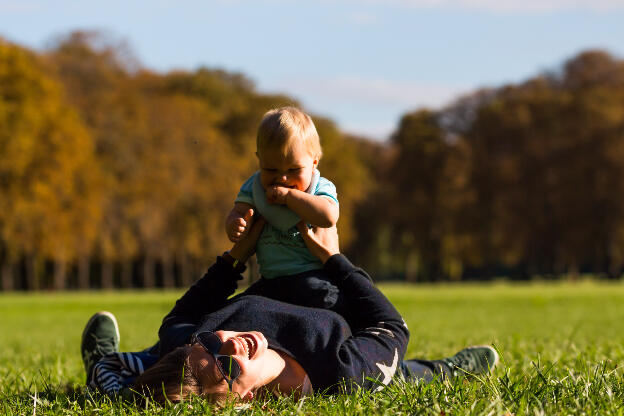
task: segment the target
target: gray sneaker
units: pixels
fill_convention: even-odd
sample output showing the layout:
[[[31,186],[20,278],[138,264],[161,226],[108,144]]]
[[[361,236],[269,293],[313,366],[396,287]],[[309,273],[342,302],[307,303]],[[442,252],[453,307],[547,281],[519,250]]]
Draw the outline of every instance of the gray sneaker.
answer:
[[[453,356],[439,361],[447,365],[451,370],[453,376],[476,376],[491,373],[495,366],[498,364],[499,356],[495,349],[490,346],[484,345],[482,346],[473,346],[465,348]]]
[[[117,322],[113,314],[105,311],[101,311],[92,316],[86,325],[82,334],[81,349],[81,353],[84,366],[87,376],[87,386],[91,380],[94,365],[104,356],[119,350],[119,344],[120,336]]]

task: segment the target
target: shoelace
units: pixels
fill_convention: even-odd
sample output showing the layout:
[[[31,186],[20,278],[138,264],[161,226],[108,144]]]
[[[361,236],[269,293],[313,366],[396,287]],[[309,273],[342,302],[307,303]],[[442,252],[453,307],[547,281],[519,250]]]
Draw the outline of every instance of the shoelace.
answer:
[[[95,334],[92,334],[93,338],[95,341],[95,348],[92,350],[83,351],[84,359],[90,366],[95,357],[100,358],[108,353],[115,351],[115,342],[114,338],[107,337],[105,338],[97,338]]]
[[[457,355],[446,360],[447,364],[454,370],[459,369],[469,372],[474,372],[476,368],[476,362],[475,358],[466,354],[460,354],[462,355]]]

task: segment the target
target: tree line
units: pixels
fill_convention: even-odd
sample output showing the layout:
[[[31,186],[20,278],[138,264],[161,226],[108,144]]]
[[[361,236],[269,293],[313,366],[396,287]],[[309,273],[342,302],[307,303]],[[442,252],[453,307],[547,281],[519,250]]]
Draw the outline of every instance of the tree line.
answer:
[[[36,52],[0,39],[0,278],[2,290],[188,286],[217,255],[229,246],[222,224],[241,183],[256,169],[255,129],[263,113],[273,107],[298,104],[292,97],[259,93],[244,75],[211,68],[157,73],[141,66],[124,44],[93,32],[76,32],[55,39],[47,50]],[[376,275],[424,281],[498,276],[527,277],[537,274],[603,273],[619,278],[624,262],[623,174],[624,156],[624,62],[603,51],[587,51],[569,60],[559,70],[539,75],[520,84],[476,91],[440,110],[422,109],[404,115],[389,141],[381,143],[343,134],[330,119],[314,117],[324,150],[320,170],[337,185],[340,201],[339,229],[342,251]]]
[[[624,262],[624,62],[603,51],[585,51],[565,62],[560,68],[534,77],[518,84],[474,91],[439,111],[424,109],[404,115],[385,150],[384,163],[372,164],[379,185],[358,213],[356,222],[374,221],[351,249],[372,261],[371,267],[414,280],[485,278],[500,276],[527,278],[535,275],[576,277],[581,273],[593,273],[619,279]]]

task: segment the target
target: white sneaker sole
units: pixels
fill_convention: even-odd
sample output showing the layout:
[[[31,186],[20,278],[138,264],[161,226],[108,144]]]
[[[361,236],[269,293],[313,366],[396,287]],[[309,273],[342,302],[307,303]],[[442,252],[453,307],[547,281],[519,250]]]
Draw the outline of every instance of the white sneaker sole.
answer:
[[[489,370],[490,374],[491,373],[493,369],[497,366],[500,360],[499,355],[495,348],[490,345],[475,345],[468,348],[484,348],[489,350],[493,352],[494,354],[494,362],[491,366]]]
[[[107,311],[100,311],[93,315],[87,323],[83,331],[81,338],[81,340],[84,340],[85,335],[87,331],[88,330],[95,319],[100,316],[107,316],[113,321],[116,333],[117,340],[120,340],[120,335],[117,321],[114,315],[111,313]]]

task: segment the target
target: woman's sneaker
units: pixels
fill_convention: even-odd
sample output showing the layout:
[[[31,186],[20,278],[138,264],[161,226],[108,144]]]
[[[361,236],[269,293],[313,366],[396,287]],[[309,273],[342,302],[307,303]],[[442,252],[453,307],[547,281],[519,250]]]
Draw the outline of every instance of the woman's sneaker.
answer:
[[[499,359],[499,355],[493,347],[484,345],[485,346],[475,346],[467,347],[451,357],[440,360],[437,362],[447,365],[454,377],[459,376],[476,376],[490,373],[498,363]]]
[[[118,352],[120,336],[117,322],[113,314],[105,311],[101,311],[92,316],[86,325],[82,334],[81,349],[81,353],[84,366],[87,376],[87,386],[90,382],[94,365],[104,356],[111,353]]]

